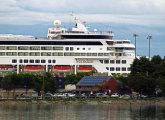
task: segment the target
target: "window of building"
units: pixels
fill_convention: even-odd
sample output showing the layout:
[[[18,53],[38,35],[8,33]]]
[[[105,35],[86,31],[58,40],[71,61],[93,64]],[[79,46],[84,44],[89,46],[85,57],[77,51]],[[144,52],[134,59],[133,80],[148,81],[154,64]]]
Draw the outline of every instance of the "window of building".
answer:
[[[40,63],[40,60],[35,60],[35,63]]]
[[[126,67],[122,67],[122,71],[126,71]]]
[[[25,58],[24,63],[28,63],[28,60],[26,59]]]
[[[126,60],[122,60],[122,64],[126,64]]]
[[[34,60],[30,60],[30,63],[34,63]]]
[[[41,60],[41,63],[45,63],[46,61],[45,60]]]
[[[114,64],[114,60],[110,60],[110,63],[113,64]]]
[[[114,71],[115,70],[114,67],[110,67],[110,71]]]
[[[12,63],[17,63],[17,60],[16,59],[12,59]]]
[[[109,60],[104,60],[105,65],[106,64],[109,64]]]
[[[120,60],[116,60],[116,64],[120,64]]]
[[[120,67],[116,67],[116,71],[120,71]]]

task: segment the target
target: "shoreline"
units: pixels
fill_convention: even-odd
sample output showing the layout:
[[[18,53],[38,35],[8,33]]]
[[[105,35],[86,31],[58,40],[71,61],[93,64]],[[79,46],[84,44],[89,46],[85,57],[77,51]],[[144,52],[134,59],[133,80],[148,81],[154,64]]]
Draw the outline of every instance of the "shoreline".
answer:
[[[156,104],[165,106],[165,98],[161,99],[144,99],[146,100],[142,99],[143,100],[139,99],[68,99],[70,100],[66,99],[57,99],[59,100],[51,99],[4,99],[6,100],[0,99],[0,105],[13,105],[30,104],[35,104],[39,105],[50,104],[79,104],[96,105],[151,105]]]

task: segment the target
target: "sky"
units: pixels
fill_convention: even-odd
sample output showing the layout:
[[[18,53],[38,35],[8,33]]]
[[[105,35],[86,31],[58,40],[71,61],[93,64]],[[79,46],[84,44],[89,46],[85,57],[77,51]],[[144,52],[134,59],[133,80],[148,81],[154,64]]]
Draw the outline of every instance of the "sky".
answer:
[[[138,34],[137,41],[137,54],[143,56],[148,56],[149,50],[149,45],[147,37],[148,35],[152,35],[151,44],[151,56],[155,55],[159,55],[163,57],[165,56],[165,0],[0,0],[0,34],[20,34],[37,36],[46,37],[48,27],[52,27],[54,20],[58,19],[62,21],[62,26],[67,27],[73,25],[73,19],[68,15],[73,11],[77,17],[86,22],[90,30],[97,29],[100,31],[111,30],[115,33],[114,39],[130,39],[133,44],[134,40],[133,34]]]

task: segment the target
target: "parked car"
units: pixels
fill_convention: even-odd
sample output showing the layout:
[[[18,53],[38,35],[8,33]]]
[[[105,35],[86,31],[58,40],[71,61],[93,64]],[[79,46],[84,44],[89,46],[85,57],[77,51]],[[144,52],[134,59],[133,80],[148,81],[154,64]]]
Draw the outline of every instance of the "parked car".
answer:
[[[103,93],[96,93],[96,97],[100,97],[105,98],[109,97],[109,96]]]
[[[51,93],[45,93],[43,97],[48,98],[54,97],[55,96]]]
[[[131,97],[131,95],[125,94],[123,95],[121,95],[120,98],[126,99],[130,99]]]
[[[119,97],[119,94],[118,93],[114,93],[110,96],[113,97],[117,97],[115,98]]]
[[[28,94],[24,93],[23,93],[19,95],[16,95],[16,99],[28,99],[32,97]]]

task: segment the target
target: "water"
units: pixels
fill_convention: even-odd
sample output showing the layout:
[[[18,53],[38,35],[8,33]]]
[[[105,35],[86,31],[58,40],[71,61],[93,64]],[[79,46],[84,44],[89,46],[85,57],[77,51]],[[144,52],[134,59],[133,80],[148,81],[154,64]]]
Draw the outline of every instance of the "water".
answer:
[[[0,120],[164,120],[165,118],[165,106],[159,105],[156,104],[147,106],[148,105],[97,105],[77,104],[46,104],[42,105],[32,104],[23,104],[19,105],[1,105],[0,110]]]

